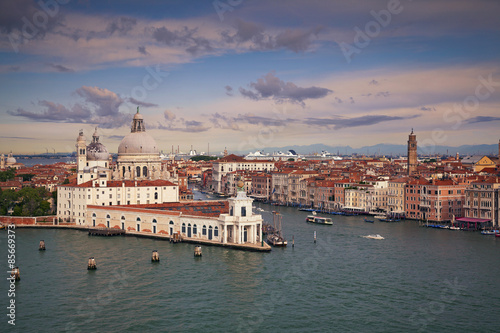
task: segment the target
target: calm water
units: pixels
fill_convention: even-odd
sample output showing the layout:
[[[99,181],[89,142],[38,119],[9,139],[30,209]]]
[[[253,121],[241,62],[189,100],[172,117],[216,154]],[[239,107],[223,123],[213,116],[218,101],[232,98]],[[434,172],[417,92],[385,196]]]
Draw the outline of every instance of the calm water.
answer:
[[[261,331],[292,332],[492,332],[500,330],[498,311],[500,307],[500,239],[473,233],[421,228],[411,222],[388,224],[363,222],[361,217],[334,217],[334,226],[311,225],[304,222],[307,213],[281,207],[285,236],[290,240],[289,247],[263,254],[203,246],[203,258],[193,258],[194,245],[128,237],[90,237],[82,231],[16,229],[17,257],[22,279],[16,286],[16,329],[20,332],[123,332],[176,331],[203,332],[257,332]],[[3,311],[0,331],[6,332],[7,281],[3,279],[0,292]],[[0,233],[1,267],[6,277],[6,231]],[[98,269],[90,272],[86,269],[87,258],[95,255]],[[151,250],[159,250],[161,263],[150,263]],[[262,205],[264,218],[270,222],[272,206]],[[366,239],[359,236],[380,233],[385,240]],[[38,242],[45,239],[47,248],[46,252],[38,252]],[[313,231],[317,231],[318,243],[313,242]],[[292,234],[295,238],[295,248],[291,247]]]

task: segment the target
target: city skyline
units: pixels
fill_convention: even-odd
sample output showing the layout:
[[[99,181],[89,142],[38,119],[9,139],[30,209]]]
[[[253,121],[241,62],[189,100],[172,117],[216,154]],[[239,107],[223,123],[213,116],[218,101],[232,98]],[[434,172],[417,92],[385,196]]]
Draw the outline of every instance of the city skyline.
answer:
[[[111,153],[116,152],[121,139],[129,133],[132,117],[139,105],[148,131],[164,152],[180,145],[184,151],[192,145],[199,151],[205,151],[210,142],[210,152],[255,150],[279,146],[317,144],[359,147],[374,144],[403,144],[413,127],[420,147],[436,145],[498,144],[500,93],[499,38],[500,28],[497,22],[500,4],[489,1],[358,1],[347,3],[336,1],[218,1],[149,1],[144,4],[129,1],[98,3],[87,1],[46,1],[43,6],[34,1],[23,0],[0,5],[1,93],[0,151],[18,154],[51,151],[74,151],[79,130],[83,129],[88,139],[98,125],[101,139]]]

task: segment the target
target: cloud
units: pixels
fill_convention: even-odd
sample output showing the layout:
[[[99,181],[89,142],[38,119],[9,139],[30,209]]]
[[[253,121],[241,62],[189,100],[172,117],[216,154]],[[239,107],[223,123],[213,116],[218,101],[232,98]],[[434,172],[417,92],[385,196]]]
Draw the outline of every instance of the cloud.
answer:
[[[88,41],[95,38],[102,39],[107,38],[113,35],[122,36],[126,35],[136,26],[137,22],[136,18],[128,17],[119,17],[111,22],[106,26],[105,30],[101,31],[89,31],[86,38]],[[74,35],[73,38],[77,37],[77,35]]]
[[[144,107],[158,107],[158,105],[153,103],[143,102],[136,99],[132,97],[129,97],[128,100],[132,104]]]
[[[469,124],[476,123],[487,122],[500,121],[500,117],[486,116],[479,116],[468,119],[467,122]]]
[[[209,116],[209,120],[215,128],[227,129],[239,131],[243,130],[241,126],[244,125],[257,125],[265,127],[274,126],[272,127],[282,126],[286,126],[289,122],[293,122],[296,120],[288,119],[280,119],[276,118],[259,116],[249,113],[243,114],[239,114],[236,116],[229,116],[225,114],[215,113]]]
[[[197,32],[198,28],[189,28],[185,26],[180,30],[170,30],[164,26],[159,28],[154,29],[152,35],[155,40],[168,46],[180,46],[185,47],[185,51],[193,55],[197,55],[203,52],[209,52],[213,50],[209,40],[203,37],[196,37],[195,35]]]
[[[226,87],[225,85],[226,95],[231,96],[233,96],[233,88],[231,86],[227,85]]]
[[[139,46],[138,49],[139,53],[143,54],[144,55],[149,55],[149,51],[148,53],[145,46]]]
[[[390,96],[390,92],[386,91],[382,91],[384,92],[379,92],[374,96],[378,97],[382,96],[383,97],[388,97]]]
[[[175,113],[169,110],[165,110],[164,113],[164,118],[168,121],[172,121],[176,119],[176,117]]]
[[[297,53],[307,51],[310,47],[313,37],[316,37],[323,28],[321,27],[317,27],[304,30],[305,29],[286,29],[285,31],[272,35],[266,32],[263,26],[254,22],[239,19],[234,22],[235,33],[231,35],[228,31],[223,31],[221,34],[222,39],[227,43],[236,43],[238,44],[249,43],[249,48],[253,50],[265,50],[288,49]]]
[[[76,90],[75,94],[83,98],[85,103],[76,103],[71,107],[67,107],[61,104],[43,100],[37,103],[43,109],[37,112],[29,111],[19,108],[15,111],[8,111],[8,113],[14,116],[24,117],[33,120],[43,122],[83,123],[96,124],[104,128],[117,128],[130,122],[131,116],[120,112],[119,107],[123,104],[124,100],[115,93],[104,88],[83,86]]]
[[[337,103],[342,104],[343,103],[342,99],[341,99],[337,97],[334,98]]]
[[[437,110],[433,107],[427,107],[423,106],[419,108],[419,110],[424,111],[435,111]]]
[[[297,103],[305,107],[304,100],[309,99],[317,99],[322,98],[333,92],[333,91],[326,88],[316,87],[315,86],[304,88],[298,86],[291,82],[284,82],[274,75],[274,72],[270,72],[256,81],[258,82],[252,82],[248,85],[255,90],[254,91],[245,89],[241,87],[239,89],[240,93],[245,97],[255,100],[273,99],[279,102],[286,102]]]
[[[339,129],[352,127],[367,126],[377,124],[382,122],[398,120],[412,119],[418,117],[418,115],[404,117],[400,116],[374,115],[367,115],[363,116],[351,118],[344,118],[340,117],[334,118],[307,118],[303,121],[306,125],[322,127],[328,127],[332,126],[334,130],[335,129]]]
[[[50,31],[59,24],[62,18],[60,11],[55,15],[48,15],[41,7],[35,6],[36,1],[28,0],[18,0],[14,1],[0,1],[0,32],[7,33],[15,33],[20,39],[27,38],[40,38],[45,36],[46,32]],[[31,37],[23,36],[23,32],[27,32]],[[38,23],[35,27],[34,23]],[[27,29],[26,27],[31,27]]]
[[[44,122],[58,122],[81,123],[88,122],[91,116],[91,111],[77,104],[70,109],[60,104],[44,100],[38,102],[38,105],[44,108],[39,112],[35,112],[27,111],[19,107],[15,112],[7,111],[10,115],[24,117],[32,120]]]
[[[66,67],[65,66],[51,63],[48,63],[47,65],[52,68],[59,72],[67,73],[72,72],[74,72],[74,70],[70,68]]]
[[[373,79],[374,80],[372,80],[368,83],[371,85],[378,85],[379,83],[379,82]]]

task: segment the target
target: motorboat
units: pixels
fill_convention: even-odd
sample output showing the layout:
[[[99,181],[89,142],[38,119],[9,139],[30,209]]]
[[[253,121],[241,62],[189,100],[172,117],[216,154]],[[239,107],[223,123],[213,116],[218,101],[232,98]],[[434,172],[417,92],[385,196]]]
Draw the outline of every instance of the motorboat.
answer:
[[[310,215],[306,217],[306,222],[315,223],[317,224],[332,225],[333,223],[331,218],[321,217],[313,215]]]
[[[379,234],[372,234],[374,235],[370,235],[362,236],[362,237],[370,239],[374,239],[381,240],[386,239]]]

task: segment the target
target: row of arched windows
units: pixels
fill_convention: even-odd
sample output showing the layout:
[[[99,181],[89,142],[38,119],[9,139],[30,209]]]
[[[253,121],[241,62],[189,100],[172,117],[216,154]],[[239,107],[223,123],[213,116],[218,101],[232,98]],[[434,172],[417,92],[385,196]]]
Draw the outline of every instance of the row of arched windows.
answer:
[[[138,177],[148,177],[148,170],[147,166],[143,166],[142,169],[141,168],[140,166],[137,166],[135,170],[136,172],[135,176]],[[122,170],[123,175],[125,175],[126,171],[126,167],[124,166],[123,165]],[[130,172],[132,171],[130,165],[128,168],[129,173]],[[141,170],[142,170],[142,176],[141,174]]]

